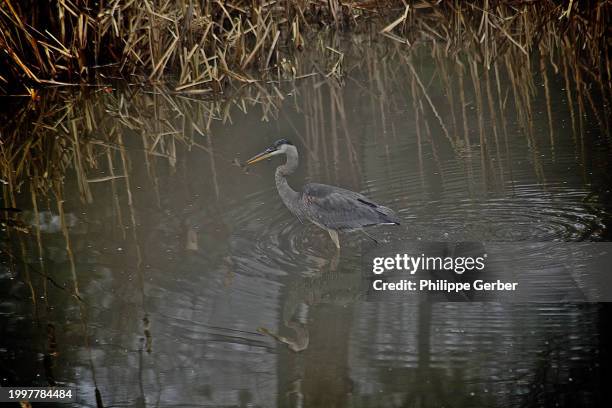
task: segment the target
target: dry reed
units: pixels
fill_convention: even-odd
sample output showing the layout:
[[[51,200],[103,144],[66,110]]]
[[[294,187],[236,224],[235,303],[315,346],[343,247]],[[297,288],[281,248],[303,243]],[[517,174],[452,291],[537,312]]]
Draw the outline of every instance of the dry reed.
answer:
[[[224,90],[228,82],[247,83],[297,72],[295,53],[312,46],[312,36],[321,30],[344,31],[353,35],[357,32],[374,30],[398,44],[411,46],[423,42],[444,43],[447,52],[459,54],[466,48],[479,48],[478,59],[487,69],[509,49],[514,48],[527,56],[544,43],[547,50],[552,43],[566,42],[573,45],[576,55],[590,67],[589,75],[598,77],[609,89],[611,68],[608,53],[610,1],[566,2],[560,4],[551,0],[535,2],[486,0],[475,2],[453,0],[437,1],[304,1],[273,1],[233,0],[229,1],[157,0],[104,1],[82,0],[43,1],[35,0],[1,0],[0,5],[0,44],[2,63],[0,70],[0,91],[8,92],[17,89],[36,98],[36,89],[49,84],[76,83],[97,83],[101,79],[121,76],[131,82],[171,82],[173,91],[195,95]]]

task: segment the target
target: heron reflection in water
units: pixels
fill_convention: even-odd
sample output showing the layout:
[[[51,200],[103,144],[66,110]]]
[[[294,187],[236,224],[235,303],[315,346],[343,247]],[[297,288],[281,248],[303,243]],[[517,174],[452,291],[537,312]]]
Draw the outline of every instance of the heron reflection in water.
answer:
[[[248,160],[245,164],[250,165],[273,156],[286,154],[286,163],[276,168],[275,176],[276,185],[280,196],[286,206],[301,222],[306,219],[327,231],[338,249],[340,248],[338,232],[360,230],[372,240],[377,241],[364,231],[365,227],[380,225],[400,225],[399,219],[391,209],[380,205],[360,194],[352,191],[329,185],[313,183],[306,184],[301,193],[294,190],[289,186],[286,177],[292,174],[298,167],[298,153],[296,147],[289,141],[285,139],[280,139],[264,151]]]

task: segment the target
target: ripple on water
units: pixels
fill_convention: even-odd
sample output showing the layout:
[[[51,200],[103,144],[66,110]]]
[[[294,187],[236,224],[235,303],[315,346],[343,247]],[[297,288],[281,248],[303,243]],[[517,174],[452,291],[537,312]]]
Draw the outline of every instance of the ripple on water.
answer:
[[[418,180],[403,181],[404,188],[399,187],[389,188],[383,183],[401,184],[392,178],[370,185],[369,190],[376,200],[379,195],[385,194],[385,198],[381,200],[393,207],[404,221],[403,228],[407,237],[428,240],[459,240],[538,241],[578,241],[603,239],[606,214],[603,210],[585,201],[590,192],[584,189],[572,188],[562,184],[529,184],[510,186],[502,192],[490,192],[470,193],[457,183],[450,182],[444,185],[444,189],[437,193],[435,199],[424,197],[415,191],[421,191],[422,187]]]
[[[454,158],[433,157],[425,151],[421,162],[405,159],[413,154],[413,145],[401,154],[385,157],[384,165],[367,167],[367,180],[362,187],[374,199],[396,210],[404,222],[400,233],[393,233],[396,239],[448,240],[557,241],[602,240],[606,234],[605,220],[611,216],[586,199],[593,191],[574,170],[578,166],[572,150],[556,152],[555,157],[544,156],[539,158],[541,166],[547,166],[546,181],[540,180],[533,165],[513,157],[530,157],[522,144],[515,140],[517,152],[513,156],[497,158],[496,162],[503,168],[501,176],[494,167],[485,175],[476,161],[470,163]]]
[[[457,202],[443,201],[437,213],[437,222],[448,227],[449,235],[459,237],[466,236],[471,239],[509,241],[569,241],[598,240],[605,227],[599,214],[591,206],[583,204],[580,198],[585,196],[571,192],[556,194],[541,191],[523,195],[519,194],[509,198],[497,198],[481,200],[465,200]]]
[[[252,272],[260,272],[265,274],[282,275],[292,272],[307,274],[314,273],[329,263],[329,257],[335,250],[326,233],[308,222],[302,223],[286,209],[278,197],[276,191],[264,190],[253,194],[249,201],[255,203],[247,211],[243,208],[232,210],[230,216],[240,231],[240,242],[236,241],[235,248],[245,261],[243,267]]]

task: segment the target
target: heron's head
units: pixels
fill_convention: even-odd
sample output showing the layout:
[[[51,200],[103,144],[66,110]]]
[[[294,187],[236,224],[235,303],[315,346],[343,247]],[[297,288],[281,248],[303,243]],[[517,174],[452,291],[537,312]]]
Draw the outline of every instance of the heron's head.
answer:
[[[289,140],[285,139],[280,139],[272,145],[262,152],[258,154],[247,160],[246,164],[250,165],[268,158],[281,154],[286,154],[290,150],[295,150],[295,146]]]

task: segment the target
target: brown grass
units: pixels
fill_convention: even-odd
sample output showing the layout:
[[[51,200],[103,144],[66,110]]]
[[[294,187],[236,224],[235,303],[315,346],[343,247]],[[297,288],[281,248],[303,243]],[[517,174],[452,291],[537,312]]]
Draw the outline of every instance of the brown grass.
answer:
[[[408,46],[423,42],[444,43],[447,52],[460,53],[467,47],[479,47],[479,60],[487,69],[509,49],[513,48],[527,55],[544,44],[566,41],[575,47],[576,57],[587,61],[594,75],[610,74],[608,51],[610,1],[568,2],[560,4],[549,0],[535,2],[486,0],[477,2],[447,1],[438,2],[377,0],[347,1],[273,1],[233,0],[229,1],[157,0],[99,0],[71,0],[50,1],[30,0],[0,0],[0,46],[1,52],[0,85],[5,92],[19,90],[35,97],[35,89],[48,84],[75,83],[97,83],[118,76],[137,83],[171,82],[174,91],[193,95],[223,90],[229,82],[250,83],[260,80],[279,78],[300,68],[291,65],[296,53],[312,46],[312,36],[319,31],[343,31],[353,35],[357,32],[374,30],[392,41]]]
[[[278,66],[279,59],[286,51],[303,49],[306,35],[314,21],[324,24],[332,21],[336,27],[347,23],[342,13],[349,12],[337,1],[273,1],[267,2],[244,0],[221,1],[157,0],[100,0],[98,7],[93,0],[64,0],[48,2],[36,0],[2,0],[0,4],[0,46],[6,66],[0,74],[0,80],[7,86],[14,79],[28,88],[45,84],[88,82],[105,75],[120,75],[131,81],[155,82],[171,74],[176,91],[192,94],[221,90],[226,81],[252,82],[251,72],[263,74]],[[354,17],[364,12],[347,13]]]

